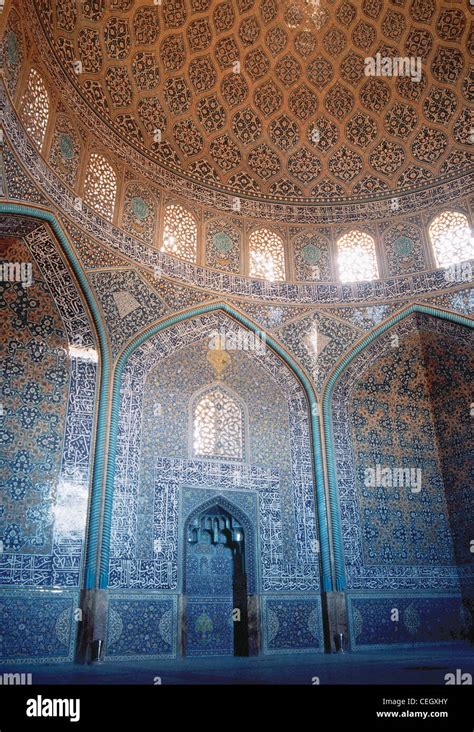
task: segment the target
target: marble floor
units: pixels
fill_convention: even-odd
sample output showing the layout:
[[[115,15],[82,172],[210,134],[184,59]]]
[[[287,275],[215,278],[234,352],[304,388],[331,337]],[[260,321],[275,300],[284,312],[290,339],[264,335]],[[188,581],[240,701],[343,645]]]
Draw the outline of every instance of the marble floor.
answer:
[[[418,685],[424,684],[445,685],[445,675],[460,669],[462,673],[469,673],[474,677],[474,649],[464,645],[336,654],[312,654],[268,656],[248,658],[223,657],[201,658],[160,659],[133,661],[106,661],[99,665],[56,664],[52,665],[5,665],[0,667],[3,672],[32,672],[32,684],[91,684],[95,685],[122,684],[155,685],[159,683],[170,685],[179,684],[205,685],[214,684],[244,684],[261,685],[284,684],[309,685],[315,684],[328,685],[340,684],[395,685],[401,684]]]

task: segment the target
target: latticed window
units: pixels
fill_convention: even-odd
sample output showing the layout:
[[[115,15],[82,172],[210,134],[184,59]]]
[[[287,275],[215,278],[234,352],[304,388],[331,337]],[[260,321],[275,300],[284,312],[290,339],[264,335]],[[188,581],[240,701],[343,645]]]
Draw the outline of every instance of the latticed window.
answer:
[[[337,257],[339,277],[340,281],[345,282],[367,281],[378,278],[378,269],[376,256],[375,243],[374,239],[369,234],[357,230],[353,230],[344,235],[338,240],[337,245],[338,254]]]
[[[193,408],[193,456],[198,457],[218,457],[223,459],[242,460],[244,452],[244,415],[242,409],[229,392],[219,385],[217,385],[200,395]]]
[[[445,267],[474,257],[474,241],[467,217],[462,213],[454,211],[445,211],[433,220],[429,228],[429,233],[438,267]]]
[[[279,235],[267,229],[263,228],[252,232],[249,238],[250,275],[273,281],[285,279],[285,258],[283,241]]]
[[[117,189],[117,179],[115,171],[104,156],[96,153],[91,153],[89,160],[84,183],[84,197],[86,201],[106,218],[111,220],[113,216]]]
[[[176,204],[168,204],[165,209],[162,250],[193,262],[196,261],[197,253],[197,226],[194,218],[191,213],[181,206]]]
[[[29,75],[27,86],[22,99],[21,106],[21,117],[25,128],[32,138],[39,149],[41,149],[45,136],[48,121],[49,111],[49,96],[43,80],[36,69],[32,68]]]

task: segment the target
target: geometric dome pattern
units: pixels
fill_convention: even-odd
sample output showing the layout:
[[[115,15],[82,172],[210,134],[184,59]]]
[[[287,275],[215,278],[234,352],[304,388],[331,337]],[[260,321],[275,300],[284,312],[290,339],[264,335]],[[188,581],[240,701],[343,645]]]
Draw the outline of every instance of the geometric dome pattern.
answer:
[[[420,188],[465,171],[472,166],[471,119],[474,79],[473,11],[467,2],[445,4],[435,0],[321,0],[318,10],[309,12],[310,0],[162,0],[156,4],[134,0],[41,0],[34,5],[46,35],[70,82],[76,86],[94,115],[98,115],[141,154],[188,180],[231,194],[285,201],[307,201],[376,196]],[[363,59],[379,54],[383,57],[420,57],[423,71],[419,82],[406,76],[366,76]]]

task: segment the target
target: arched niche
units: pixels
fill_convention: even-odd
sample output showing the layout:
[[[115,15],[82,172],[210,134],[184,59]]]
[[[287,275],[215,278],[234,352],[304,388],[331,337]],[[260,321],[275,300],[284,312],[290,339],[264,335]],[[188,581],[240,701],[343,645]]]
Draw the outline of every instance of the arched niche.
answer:
[[[92,506],[93,440],[98,414],[97,406],[100,377],[101,347],[97,333],[97,313],[92,313],[93,300],[77,261],[58,233],[43,224],[47,212],[9,203],[1,210],[2,254],[8,269],[3,268],[4,342],[10,364],[6,370],[2,406],[5,444],[4,467],[8,494],[3,527],[2,584],[9,587],[5,603],[5,626],[12,626],[7,654],[11,659],[47,660],[52,659],[73,660],[77,627],[72,613],[80,606],[79,594],[94,550],[86,529]],[[18,633],[19,618],[23,619],[24,633]],[[50,627],[46,633],[42,624],[46,617]]]
[[[370,334],[344,358],[327,384],[324,402],[325,425],[333,532],[338,540],[337,571],[339,586],[345,581],[351,639],[354,649],[387,644],[438,642],[465,635],[470,612],[465,589],[470,578],[466,548],[460,547],[466,528],[462,517],[469,514],[466,485],[453,468],[453,459],[460,474],[467,458],[458,445],[468,422],[467,413],[457,419],[452,411],[459,408],[459,393],[468,388],[467,363],[472,356],[472,323],[468,318],[427,306],[415,305],[400,312]],[[438,381],[446,392],[441,398]],[[445,417],[451,413],[454,423]]]
[[[193,509],[184,522],[182,537],[183,547],[183,596],[181,626],[181,640],[183,655],[231,655],[242,656],[255,655],[259,649],[259,613],[255,595],[256,587],[256,548],[257,528],[253,520],[228,498],[221,494],[212,496]],[[218,633],[212,633],[216,625],[220,628]]]
[[[186,382],[206,359],[204,347],[212,333],[225,329],[237,333],[250,327],[249,321],[225,304],[215,304],[176,316],[149,329],[125,349],[118,362],[115,378],[101,564],[102,587],[109,583],[113,612],[132,591],[138,603],[138,593],[154,593],[157,602],[169,603],[163,611],[174,613],[169,604],[173,597],[179,605],[183,574],[180,534],[183,518],[181,507],[208,490],[227,494],[234,504],[236,500],[249,501],[260,513],[257,522],[259,537],[258,571],[259,591],[265,593],[286,593],[284,602],[293,602],[292,597],[309,595],[303,611],[320,615],[319,594],[326,581],[320,579],[320,553],[324,545],[323,567],[327,559],[321,508],[323,499],[322,483],[318,484],[319,459],[317,449],[317,409],[309,409],[309,394],[304,385],[304,376],[288,363],[289,358],[276,343],[265,341],[265,347],[244,355],[249,361],[248,376],[271,382],[271,390],[284,394],[288,405],[289,433],[285,441],[292,451],[287,476],[268,465],[230,463],[224,460],[188,460],[186,452],[172,451],[176,441],[183,447],[176,429],[181,425],[185,434],[188,423],[188,403],[200,381],[189,388]],[[148,398],[147,377],[153,373],[166,401],[159,397],[155,405],[149,402],[145,413],[142,408]],[[284,517],[280,485],[287,485],[293,525]],[[162,421],[162,431],[148,443],[147,434],[154,419]],[[201,383],[207,385],[213,369],[209,367]],[[291,544],[289,549],[283,546],[283,527]],[[139,476],[142,466],[147,466],[146,478]],[[311,465],[315,457],[316,487]],[[233,383],[232,387],[243,398],[241,389]],[[135,531],[141,524],[140,537]]]

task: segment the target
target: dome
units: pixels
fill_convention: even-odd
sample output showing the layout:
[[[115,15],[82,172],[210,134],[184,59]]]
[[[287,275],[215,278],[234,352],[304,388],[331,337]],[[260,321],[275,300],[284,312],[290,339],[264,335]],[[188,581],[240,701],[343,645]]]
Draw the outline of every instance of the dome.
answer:
[[[440,185],[471,170],[469,100],[472,95],[472,28],[466,3],[443,8],[434,0],[399,1],[365,0],[359,3],[309,0],[222,0],[164,0],[153,3],[136,0],[56,0],[38,0],[31,14],[32,27],[41,55],[50,59],[48,66],[64,102],[80,114],[83,123],[105,143],[111,152],[153,182],[207,205],[223,208],[233,198],[260,202],[254,212],[274,216],[275,204],[312,206],[328,202],[349,203],[389,198]]]

